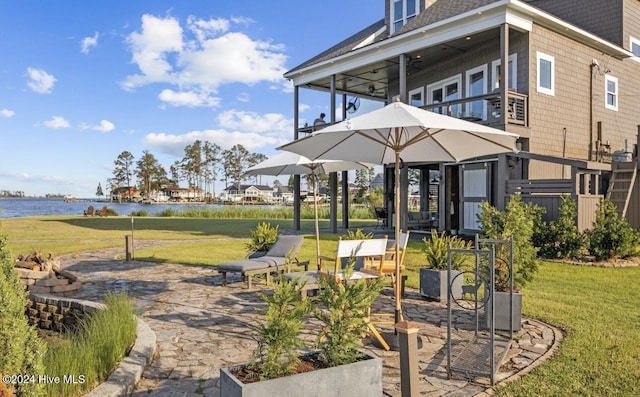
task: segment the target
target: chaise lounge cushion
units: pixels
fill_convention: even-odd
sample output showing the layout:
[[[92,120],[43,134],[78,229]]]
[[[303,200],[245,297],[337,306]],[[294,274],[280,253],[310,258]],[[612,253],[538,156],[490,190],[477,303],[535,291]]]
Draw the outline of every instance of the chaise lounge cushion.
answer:
[[[284,271],[287,263],[287,256],[292,255],[292,261],[301,247],[304,240],[304,236],[294,235],[290,236],[279,236],[271,248],[264,256],[256,257],[218,264],[217,271],[223,275],[223,285],[226,285],[226,273],[240,273],[244,276],[254,274],[263,274],[267,275],[267,282],[269,273]],[[250,288],[251,285],[251,277],[246,277]]]

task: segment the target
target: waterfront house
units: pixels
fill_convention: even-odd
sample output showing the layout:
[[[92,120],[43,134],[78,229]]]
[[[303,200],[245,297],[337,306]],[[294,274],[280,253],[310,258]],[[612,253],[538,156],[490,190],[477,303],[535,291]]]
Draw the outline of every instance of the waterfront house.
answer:
[[[277,189],[275,189],[266,185],[248,184],[233,184],[224,189],[223,196],[223,201],[236,202],[262,202],[271,203],[274,199]]]
[[[590,227],[597,200],[608,192],[620,211],[636,227],[640,226],[640,195],[636,182],[640,83],[640,0],[381,0],[371,6],[379,6],[381,19],[355,33],[284,74],[294,85],[294,124],[299,127],[299,102],[304,90],[319,90],[329,94],[330,124],[346,118],[349,104],[360,98],[388,103],[396,98],[413,105],[519,134],[520,154],[485,157],[456,164],[432,163],[428,158],[403,168],[401,227],[407,227],[408,167],[420,170],[420,210],[436,210],[438,229],[474,233],[480,228],[476,218],[481,200],[503,208],[510,194],[520,192],[525,200],[546,206],[548,218],[555,218],[562,194],[572,195],[578,202],[580,229]],[[392,164],[385,167],[384,186],[389,193],[393,185]],[[303,127],[294,130],[294,138],[301,137],[308,130]],[[386,194],[388,213],[392,214],[392,194]],[[435,187],[429,176],[435,172],[439,175]],[[334,230],[337,225],[334,211],[331,225]]]

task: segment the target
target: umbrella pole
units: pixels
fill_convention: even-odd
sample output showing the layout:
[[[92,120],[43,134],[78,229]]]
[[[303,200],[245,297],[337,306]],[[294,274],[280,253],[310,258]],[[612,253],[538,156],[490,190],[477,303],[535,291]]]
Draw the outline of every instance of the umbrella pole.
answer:
[[[319,241],[320,237],[319,228],[318,214],[317,193],[317,176],[313,170],[312,176],[313,180],[313,184],[314,198],[313,196],[314,204],[315,230],[316,238],[316,254],[317,252],[316,261],[317,269],[320,270],[320,245]]]
[[[397,323],[402,320],[401,304],[401,291],[400,284],[402,281],[401,276],[400,251],[399,247],[400,241],[400,167],[399,169],[400,161],[400,153],[399,149],[395,149],[395,179],[394,183],[395,187],[394,201],[395,211],[395,269],[396,276],[395,289],[395,299],[396,303],[395,314],[395,322]],[[399,143],[399,138],[395,140]]]

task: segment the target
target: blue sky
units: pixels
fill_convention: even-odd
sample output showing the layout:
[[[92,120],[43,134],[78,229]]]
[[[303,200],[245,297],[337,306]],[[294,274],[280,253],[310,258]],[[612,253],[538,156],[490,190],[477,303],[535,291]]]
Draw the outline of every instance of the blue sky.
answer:
[[[265,0],[206,1],[23,1],[2,3],[0,14],[0,133],[2,137],[2,152],[0,156],[0,190],[23,191],[26,195],[69,194],[79,197],[94,197],[98,183],[105,187],[112,176],[114,159],[125,149],[138,158],[148,149],[166,167],[183,157],[184,147],[197,139],[215,142],[224,149],[240,143],[252,151],[273,155],[276,147],[292,139],[293,123],[293,94],[291,84],[282,77],[283,73],[383,17],[385,3],[381,0],[319,1]],[[328,114],[329,95],[301,90],[301,121],[313,121],[321,111]]]

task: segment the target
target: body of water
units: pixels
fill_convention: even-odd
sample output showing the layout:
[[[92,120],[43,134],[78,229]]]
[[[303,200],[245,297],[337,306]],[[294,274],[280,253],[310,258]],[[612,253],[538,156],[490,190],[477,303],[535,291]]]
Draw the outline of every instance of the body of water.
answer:
[[[30,198],[22,198],[18,199],[10,198],[5,199],[0,199],[0,218],[6,218],[36,216],[63,215],[83,215],[89,206],[93,206],[96,211],[106,205],[120,215],[129,215],[133,212],[142,211],[146,211],[150,215],[155,215],[164,211],[170,208],[177,211],[182,211],[191,208],[223,208],[223,206],[218,204],[172,204],[168,203],[156,204],[150,204],[106,202],[101,202],[93,200],[79,200],[72,202],[66,202],[62,199]],[[278,208],[275,206],[263,206],[266,208]]]

